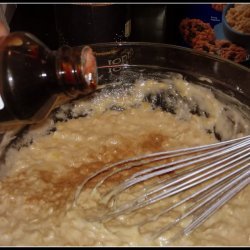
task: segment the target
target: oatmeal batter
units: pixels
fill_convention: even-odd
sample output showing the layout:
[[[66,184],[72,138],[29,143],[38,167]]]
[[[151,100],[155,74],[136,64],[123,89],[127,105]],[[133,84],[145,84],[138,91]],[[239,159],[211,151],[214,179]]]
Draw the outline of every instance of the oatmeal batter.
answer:
[[[167,245],[168,241],[164,234],[156,239],[148,237],[149,230],[154,230],[160,226],[155,223],[151,229],[140,230],[134,222],[144,219],[150,211],[146,209],[139,210],[136,214],[128,218],[121,216],[112,221],[105,223],[92,219],[97,215],[102,213],[106,206],[100,203],[100,193],[90,196],[91,184],[87,186],[81,193],[76,206],[72,206],[75,193],[77,188],[87,176],[106,164],[140,154],[217,142],[217,141],[240,137],[250,133],[248,115],[217,100],[212,91],[199,86],[193,85],[181,77],[177,76],[160,82],[153,80],[140,80],[126,89],[119,87],[112,91],[104,89],[101,93],[87,99],[82,99],[70,104],[66,104],[53,114],[53,118],[49,119],[43,124],[32,126],[21,141],[8,150],[5,165],[0,167],[6,172],[0,183],[0,245],[25,245],[42,246],[46,245],[101,246],[160,246]],[[249,186],[192,234],[177,241],[174,245],[250,245],[250,221],[249,210],[250,188]],[[106,187],[121,181],[121,179],[113,179],[107,182]],[[162,223],[168,219],[164,217]],[[229,119],[235,121],[230,123]]]

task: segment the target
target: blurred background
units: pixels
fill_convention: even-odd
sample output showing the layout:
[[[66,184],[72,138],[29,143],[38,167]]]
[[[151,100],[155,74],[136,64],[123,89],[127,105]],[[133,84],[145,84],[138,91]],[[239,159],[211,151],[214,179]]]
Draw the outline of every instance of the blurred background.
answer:
[[[240,39],[229,36],[225,29],[226,15],[225,11],[229,6],[229,4],[213,3],[200,3],[142,4],[121,4],[101,3],[97,4],[83,3],[76,3],[72,4],[8,4],[4,9],[5,15],[11,32],[18,31],[24,31],[32,33],[47,45],[50,49],[55,50],[62,45],[75,46],[94,43],[127,41],[138,42],[148,42],[172,44],[196,49],[203,52],[207,52],[237,62],[249,61],[250,39],[250,34],[243,34],[244,40],[241,44]],[[250,11],[250,4],[246,4],[243,9]],[[250,16],[248,22],[246,19],[246,27],[248,27],[250,22]],[[0,4],[0,7],[5,5]]]
[[[177,38],[173,23],[177,21],[184,6],[179,4],[174,5],[160,4],[104,4],[91,6],[86,4],[17,4],[14,12],[9,24],[11,32],[16,31],[26,31],[35,35],[52,49],[56,49],[61,45],[65,43],[72,46],[90,43],[120,41],[142,41],[147,42],[176,43]]]

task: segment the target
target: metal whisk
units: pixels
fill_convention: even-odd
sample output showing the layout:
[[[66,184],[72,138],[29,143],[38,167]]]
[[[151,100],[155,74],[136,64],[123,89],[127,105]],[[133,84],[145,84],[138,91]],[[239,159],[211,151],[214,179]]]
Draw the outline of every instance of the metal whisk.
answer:
[[[88,177],[79,187],[76,193],[75,200],[76,201],[81,191],[88,182],[92,181],[99,176],[103,176],[98,181],[94,189],[100,189],[104,182],[114,175],[142,166],[147,166],[149,167],[137,171],[109,191],[103,195],[103,201],[111,206],[109,211],[100,218],[103,221],[108,221],[118,216],[128,214],[134,211],[179,194],[184,194],[187,190],[187,195],[181,195],[181,199],[168,205],[163,207],[161,211],[155,214],[138,224],[140,229],[147,224],[156,221],[163,216],[165,216],[173,210],[185,204],[186,210],[179,216],[169,223],[153,233],[152,237],[156,238],[162,234],[176,227],[185,220],[192,218],[191,222],[180,229],[174,235],[169,241],[173,241],[182,236],[189,234],[200,225],[240,191],[250,183],[250,135],[244,137],[208,145],[150,154],[128,159],[106,166]],[[144,186],[140,193],[134,196],[132,200],[117,204],[117,200],[123,193],[128,191],[137,185],[144,183]],[[145,184],[147,180],[152,180],[148,185]]]

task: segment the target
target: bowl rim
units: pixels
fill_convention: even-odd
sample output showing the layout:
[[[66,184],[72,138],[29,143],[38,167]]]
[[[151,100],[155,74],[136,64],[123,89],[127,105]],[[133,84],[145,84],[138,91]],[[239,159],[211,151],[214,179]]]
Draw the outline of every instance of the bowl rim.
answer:
[[[222,14],[222,21],[224,25],[225,25],[227,29],[231,31],[231,32],[236,34],[237,35],[242,36],[240,37],[250,38],[250,34],[246,34],[242,32],[240,32],[234,29],[229,25],[227,21],[226,16],[227,13],[230,8],[234,7],[235,4],[227,4],[224,8]]]
[[[242,70],[244,70],[250,73],[250,68],[247,67],[228,59],[223,58],[217,55],[207,53],[207,52],[198,51],[194,49],[182,46],[170,44],[162,43],[142,42],[108,42],[106,43],[96,43],[88,44],[92,49],[96,48],[109,47],[115,48],[122,47],[138,47],[142,46],[147,47],[158,48],[162,47],[163,48],[168,48],[177,50],[192,54],[203,57],[204,58],[208,58],[209,60],[213,60],[215,61],[224,63],[229,64]],[[78,46],[81,47],[83,46]]]

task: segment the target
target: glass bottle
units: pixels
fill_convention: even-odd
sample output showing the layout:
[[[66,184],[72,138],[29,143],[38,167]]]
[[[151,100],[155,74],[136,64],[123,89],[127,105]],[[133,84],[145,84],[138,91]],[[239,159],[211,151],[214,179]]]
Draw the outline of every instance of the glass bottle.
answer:
[[[96,60],[90,47],[86,46],[76,47],[62,46],[56,51],[49,50],[44,44],[31,34],[22,32],[14,32],[8,36],[0,39],[0,125],[26,124],[39,122],[47,117],[60,95],[64,95],[74,97],[80,94],[89,93],[95,89],[97,85],[97,69]]]
[[[130,8],[129,4],[101,3],[75,3],[73,4],[65,4],[55,5],[55,17],[56,27],[59,39],[59,44],[67,44],[70,46],[76,46],[84,44],[114,42],[129,41],[131,30],[131,25]]]

